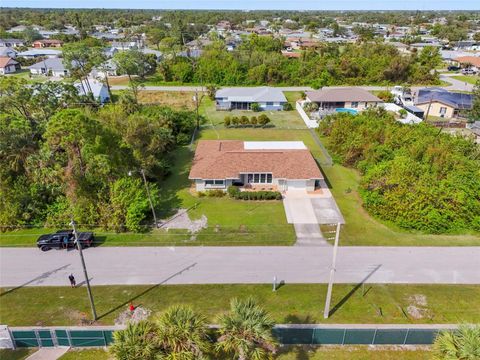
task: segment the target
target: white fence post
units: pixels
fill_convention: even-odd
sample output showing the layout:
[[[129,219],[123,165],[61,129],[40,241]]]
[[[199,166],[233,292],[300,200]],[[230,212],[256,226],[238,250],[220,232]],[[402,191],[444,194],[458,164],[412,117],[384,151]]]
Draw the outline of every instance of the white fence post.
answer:
[[[297,101],[296,104],[296,109],[299,114],[305,123],[308,128],[316,128],[318,127],[318,123],[314,120],[311,120],[304,110],[303,107],[303,103],[306,101]]]
[[[0,349],[15,349],[15,345],[12,336],[11,332],[9,330],[8,326],[4,325],[0,325]]]

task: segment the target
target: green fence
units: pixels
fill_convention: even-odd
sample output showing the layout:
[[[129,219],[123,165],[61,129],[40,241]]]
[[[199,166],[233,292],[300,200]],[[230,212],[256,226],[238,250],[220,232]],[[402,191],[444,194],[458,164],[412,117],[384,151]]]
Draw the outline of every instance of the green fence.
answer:
[[[330,326],[308,325],[277,325],[273,331],[280,344],[291,345],[295,344],[318,345],[324,344],[339,345],[358,345],[362,344],[375,345],[427,345],[432,344],[438,332],[443,329],[455,329],[454,325],[433,325],[409,326],[383,325],[379,326],[371,325],[334,325]],[[50,347],[59,346],[82,347],[101,347],[108,346],[113,340],[112,333],[123,327],[108,327],[64,328],[11,328],[10,333],[16,347]]]

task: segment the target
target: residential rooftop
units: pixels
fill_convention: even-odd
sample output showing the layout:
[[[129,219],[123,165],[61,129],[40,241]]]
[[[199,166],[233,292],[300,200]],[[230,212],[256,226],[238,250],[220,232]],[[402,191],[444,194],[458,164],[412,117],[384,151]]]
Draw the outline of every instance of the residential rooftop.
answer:
[[[241,173],[260,173],[264,172],[271,173],[274,178],[287,179],[322,179],[323,177],[311,153],[302,142],[296,141],[253,142],[234,140],[200,140],[197,146],[191,170],[188,179],[237,179]]]
[[[383,101],[376,96],[367,91],[360,88],[348,87],[343,88],[325,88],[320,90],[314,91],[307,91],[306,94],[311,101],[320,103],[325,102],[347,102],[351,101],[356,102],[381,102]]]

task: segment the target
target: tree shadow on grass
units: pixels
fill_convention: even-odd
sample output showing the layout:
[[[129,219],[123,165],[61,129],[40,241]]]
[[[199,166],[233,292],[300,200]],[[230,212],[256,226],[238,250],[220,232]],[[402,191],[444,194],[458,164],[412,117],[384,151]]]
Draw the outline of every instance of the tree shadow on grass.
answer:
[[[279,350],[277,354],[277,356],[279,356],[283,354],[293,354],[293,356],[289,357],[289,359],[302,360],[308,360],[311,358],[309,352],[309,348],[308,346],[288,345],[286,346],[282,346]]]
[[[117,306],[111,309],[99,316],[98,315],[97,321],[115,312],[120,309],[125,307],[127,304],[132,303],[151,291],[166,283],[173,278],[177,276],[182,274],[182,273],[191,269],[197,265],[197,263],[192,263],[192,264],[171,275],[160,282],[152,286],[130,298]]]

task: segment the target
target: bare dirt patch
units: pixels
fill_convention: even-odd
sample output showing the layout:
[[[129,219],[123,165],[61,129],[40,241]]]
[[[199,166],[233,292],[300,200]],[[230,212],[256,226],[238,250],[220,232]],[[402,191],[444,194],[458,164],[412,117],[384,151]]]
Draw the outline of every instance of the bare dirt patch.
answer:
[[[179,209],[176,214],[169,219],[161,221],[160,227],[166,229],[180,229],[187,230],[191,233],[194,234],[207,227],[207,217],[203,214],[200,219],[196,220],[191,220],[188,214],[188,209]]]
[[[138,99],[140,103],[149,104],[154,104],[163,105],[179,109],[185,109],[192,110],[194,109],[193,94],[192,92],[175,91],[157,91],[141,90],[138,95]]]
[[[409,303],[407,310],[408,315],[417,320],[425,318],[431,318],[431,314],[430,309],[426,308],[427,304],[427,299],[425,295],[420,294],[411,295],[408,299]]]
[[[128,309],[127,309],[121,313],[119,315],[115,320],[115,325],[125,325],[130,322],[137,323],[143,320],[146,320],[151,314],[151,310],[139,306],[135,308],[133,312],[132,312]]]

